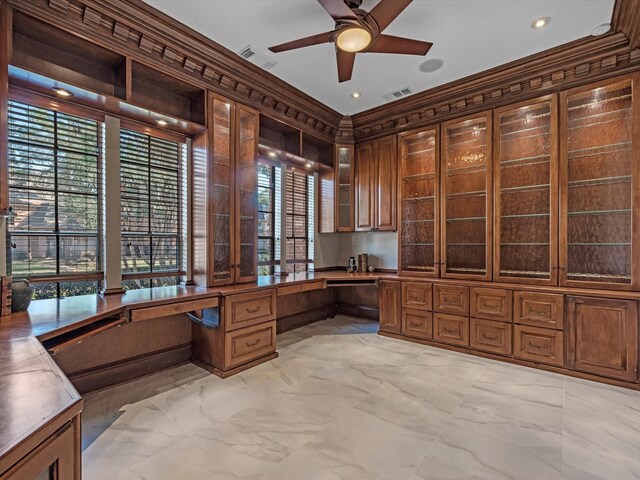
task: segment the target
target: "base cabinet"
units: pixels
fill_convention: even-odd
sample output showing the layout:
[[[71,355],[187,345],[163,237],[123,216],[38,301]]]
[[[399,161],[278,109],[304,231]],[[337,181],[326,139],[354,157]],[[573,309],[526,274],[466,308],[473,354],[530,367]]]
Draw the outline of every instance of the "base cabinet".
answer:
[[[470,347],[474,349],[504,355],[511,355],[513,350],[512,345],[512,324],[498,321],[471,318],[470,323]]]
[[[587,297],[567,297],[568,347],[568,364],[570,368],[580,371],[628,381],[636,381],[638,377],[638,302]]]

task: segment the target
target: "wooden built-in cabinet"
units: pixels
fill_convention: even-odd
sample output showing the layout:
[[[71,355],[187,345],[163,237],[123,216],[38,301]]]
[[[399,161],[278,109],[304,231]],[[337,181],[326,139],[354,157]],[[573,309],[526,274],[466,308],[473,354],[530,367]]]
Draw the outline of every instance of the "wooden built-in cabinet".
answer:
[[[441,213],[442,217],[441,232],[441,276],[448,278],[471,278],[481,280],[490,280],[492,263],[491,251],[493,226],[492,219],[492,120],[490,112],[443,123],[442,130]]]
[[[640,84],[640,74],[565,91],[560,94],[560,200],[560,285],[620,289],[637,289],[640,285],[640,264],[637,260],[640,235],[640,97],[636,90]]]
[[[570,368],[583,372],[635,382],[638,378],[638,306],[636,301],[617,300],[600,298],[567,296],[568,364]]]
[[[557,136],[557,97],[553,95],[519,104],[503,107],[494,111],[494,143],[495,155],[494,178],[494,280],[499,281],[553,285],[557,283],[558,205],[557,171],[558,167]]]
[[[399,135],[399,176],[398,192],[400,220],[398,224],[399,257],[398,262],[399,272],[414,275],[438,277],[439,273],[439,213],[438,209],[439,171],[439,129],[436,127]]]
[[[192,329],[193,344],[192,349],[192,361],[211,372],[225,378],[258,364],[276,357],[276,288],[270,288],[252,292],[226,295],[222,298],[218,312],[218,325],[193,324]]]
[[[194,280],[196,284],[208,287],[235,283],[256,281],[257,277],[257,185],[256,171],[258,115],[255,111],[209,92],[208,106],[209,124],[208,130],[195,136],[192,141],[193,155],[193,262]]]
[[[355,191],[356,197],[355,220],[355,231],[396,231],[397,173],[397,142],[395,136],[388,136],[381,139],[356,146],[355,175]]]

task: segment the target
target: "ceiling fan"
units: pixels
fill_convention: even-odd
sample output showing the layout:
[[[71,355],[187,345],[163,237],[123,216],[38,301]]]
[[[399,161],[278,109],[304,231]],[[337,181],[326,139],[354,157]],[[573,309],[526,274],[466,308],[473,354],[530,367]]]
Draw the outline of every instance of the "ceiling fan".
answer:
[[[337,58],[339,82],[351,80],[356,53],[386,53],[397,54],[426,55],[433,43],[388,35],[382,33],[413,0],[382,0],[369,12],[360,9],[363,0],[317,0],[335,21],[335,29],[329,32],[318,34],[270,47],[269,50],[275,53],[326,43],[335,43]]]

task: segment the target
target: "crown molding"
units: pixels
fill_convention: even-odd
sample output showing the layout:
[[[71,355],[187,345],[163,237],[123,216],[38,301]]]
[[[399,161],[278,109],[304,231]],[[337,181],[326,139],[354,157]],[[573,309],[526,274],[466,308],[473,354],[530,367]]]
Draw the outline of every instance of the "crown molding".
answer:
[[[140,0],[6,0],[13,8],[95,43],[195,85],[204,88],[254,108],[261,113],[285,122],[307,133],[328,141],[333,141],[338,129],[342,115],[271,74],[253,65],[229,50]]]
[[[587,37],[509,63],[357,114],[352,117],[355,140],[362,141],[427,125],[578,86],[640,69],[640,0],[615,0],[611,32],[601,37]]]

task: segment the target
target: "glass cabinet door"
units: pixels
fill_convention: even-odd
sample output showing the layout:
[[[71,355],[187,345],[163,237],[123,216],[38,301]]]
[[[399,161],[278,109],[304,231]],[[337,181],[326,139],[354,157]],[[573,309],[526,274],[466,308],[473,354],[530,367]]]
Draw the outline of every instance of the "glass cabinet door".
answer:
[[[213,97],[209,107],[213,110],[212,145],[212,178],[213,210],[212,214],[213,242],[210,247],[213,251],[213,263],[211,285],[217,285],[233,282],[233,262],[232,213],[233,164],[232,133],[232,114],[233,106],[227,101]]]
[[[588,284],[611,288],[637,288],[639,263],[632,246],[638,244],[638,233],[632,232],[639,219],[637,211],[639,147],[634,142],[640,141],[638,120],[639,108],[638,96],[634,90],[638,77],[632,76],[622,80],[606,82],[561,93],[562,117],[562,131],[566,133],[566,141],[562,135],[560,181],[561,190],[560,279],[562,285],[581,285]]]
[[[439,159],[438,151],[439,145],[437,128],[433,128],[416,133],[403,134],[399,140],[400,159],[399,208],[400,215],[399,230],[400,247],[399,253],[400,272],[431,276],[438,276],[439,268],[438,241],[438,221],[437,202]]]
[[[256,164],[258,155],[258,131],[259,119],[257,111],[241,106],[237,106],[237,139],[236,170],[236,244],[237,248],[235,265],[237,271],[236,282],[248,282],[257,280],[257,174]]]
[[[354,165],[354,147],[351,145],[336,145],[336,152],[335,168],[336,172],[336,188],[337,192],[336,205],[336,218],[337,224],[335,229],[339,232],[352,232],[354,229],[354,211],[355,207],[354,200],[354,178],[355,174]]]
[[[495,171],[495,244],[494,248],[495,266],[494,274],[495,280],[543,284],[557,284],[557,110],[557,97],[554,95],[522,104],[507,106],[495,111],[496,146]]]
[[[484,280],[491,280],[491,195],[491,155],[491,121],[490,112],[458,120],[446,122],[443,127],[443,172],[441,176],[442,206],[442,256],[443,260],[442,276],[452,278],[470,278]]]

